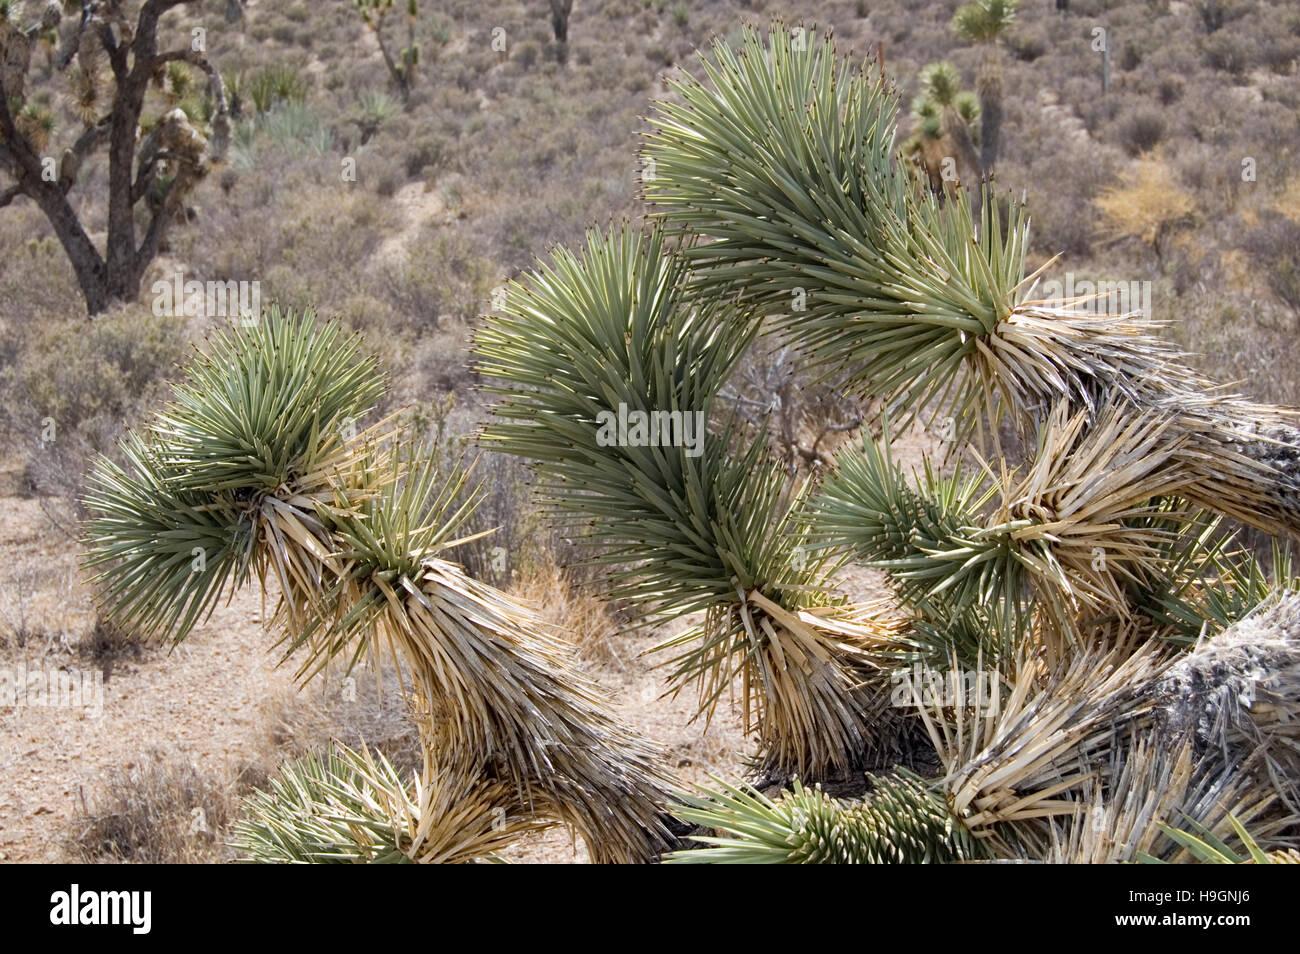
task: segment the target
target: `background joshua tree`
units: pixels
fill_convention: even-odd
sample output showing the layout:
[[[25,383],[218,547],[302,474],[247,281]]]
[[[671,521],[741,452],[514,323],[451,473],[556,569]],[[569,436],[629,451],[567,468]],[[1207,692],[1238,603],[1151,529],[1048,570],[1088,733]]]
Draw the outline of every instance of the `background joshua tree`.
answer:
[[[952,22],[953,31],[964,40],[980,45],[983,51],[976,81],[981,116],[980,169],[985,178],[992,175],[999,154],[1003,113],[1002,40],[1015,19],[1018,0],[973,0],[958,8]]]
[[[72,265],[89,314],[100,314],[111,302],[136,300],[146,268],[156,258],[170,224],[182,214],[186,197],[226,151],[230,129],[222,77],[206,57],[198,34],[185,49],[159,50],[159,23],[166,12],[187,5],[186,0],[145,0],[133,20],[119,1],[82,3],[79,17],[65,27],[64,4],[48,2],[29,20],[21,3],[7,0],[0,7],[0,167],[13,181],[0,190],[0,208],[23,195],[40,207]],[[47,36],[57,40],[56,68],[67,76],[69,96],[81,121],[81,129],[55,159],[58,137],[52,112],[26,97],[25,89],[38,39]],[[89,159],[104,148],[108,155],[108,216],[103,251],[91,237],[92,227],[82,220],[69,197]],[[207,85],[207,97],[176,104],[189,76],[184,66],[201,71]],[[178,96],[158,115],[143,120],[150,86],[160,85]],[[142,229],[137,217],[142,209],[147,214]]]
[[[391,41],[385,37],[384,26],[395,5],[395,0],[353,0],[363,21],[375,37],[392,83],[403,103],[409,102],[421,56],[420,47],[416,41],[415,30],[419,14],[418,0],[406,0],[407,44],[395,52],[390,46]]]
[[[937,194],[942,193],[945,182],[975,184],[981,179],[981,162],[976,152],[976,145],[979,140],[981,111],[976,96],[960,87],[960,78],[955,68],[946,62],[927,65],[920,76],[921,91],[912,103],[913,134],[904,146],[904,152],[915,157],[922,166],[932,190]],[[978,189],[971,193],[979,196]]]
[[[557,46],[557,56],[561,65],[567,61],[568,51],[568,39],[569,21],[572,10],[573,0],[549,0],[553,35]]]

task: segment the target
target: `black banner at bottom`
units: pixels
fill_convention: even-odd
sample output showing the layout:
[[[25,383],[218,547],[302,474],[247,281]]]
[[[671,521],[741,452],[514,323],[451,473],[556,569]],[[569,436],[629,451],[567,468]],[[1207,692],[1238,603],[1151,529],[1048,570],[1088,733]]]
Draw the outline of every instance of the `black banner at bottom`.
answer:
[[[78,941],[110,937],[125,944],[200,938],[207,942],[255,939],[259,945],[277,939],[372,942],[390,926],[438,917],[441,931],[484,930],[493,941],[514,931],[532,936],[561,913],[568,924],[592,911],[607,932],[609,911],[647,923],[671,912],[689,921],[693,936],[716,925],[719,938],[734,937],[738,922],[702,902],[709,897],[728,897],[727,907],[753,905],[748,917],[774,917],[820,934],[822,926],[809,920],[820,909],[827,926],[868,918],[900,933],[940,931],[944,935],[983,938],[1040,927],[1072,941],[1104,934],[1184,935],[1195,931],[1225,942],[1257,928],[1275,932],[1293,927],[1295,883],[1281,872],[1248,865],[1067,867],[1020,864],[936,867],[864,867],[839,873],[830,881],[792,882],[775,872],[646,872],[647,882],[631,871],[561,886],[554,873],[539,881],[520,866],[479,866],[481,870],[417,871],[405,866],[364,875],[286,867],[36,866],[0,868],[0,908],[8,944],[32,933]]]

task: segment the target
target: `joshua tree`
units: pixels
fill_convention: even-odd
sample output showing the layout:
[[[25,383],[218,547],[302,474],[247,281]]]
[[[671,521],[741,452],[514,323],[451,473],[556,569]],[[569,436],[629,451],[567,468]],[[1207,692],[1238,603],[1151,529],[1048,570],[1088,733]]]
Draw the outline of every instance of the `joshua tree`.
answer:
[[[554,38],[557,45],[557,53],[560,63],[567,61],[569,21],[574,0],[550,0],[551,21]]]
[[[960,87],[960,78],[954,67],[947,63],[934,63],[926,67],[921,73],[921,91],[912,103],[912,115],[915,131],[904,147],[904,152],[915,157],[924,169],[932,190],[941,194],[945,180],[955,184],[963,180],[961,176],[947,175],[946,164],[951,163],[955,174],[959,168],[965,171],[964,182],[977,183],[981,176],[981,167],[975,146],[980,130],[980,106],[975,96]],[[978,190],[972,190],[972,195],[979,196]]]
[[[646,192],[662,222],[686,227],[674,256],[662,231],[592,236],[583,254],[564,252],[514,285],[477,340],[482,368],[501,397],[485,445],[533,459],[547,509],[586,533],[596,564],[610,568],[610,591],[661,620],[703,610],[705,622],[669,640],[676,681],[695,680],[706,712],[738,676],[770,772],[813,777],[859,763],[884,769],[927,738],[942,769],[930,779],[902,771],[873,775],[865,801],[847,806],[805,787],[775,802],[739,785],[691,798],[677,813],[717,832],[679,860],[952,860],[981,856],[1103,860],[1187,856],[1159,824],[1185,819],[1229,838],[1234,816],[1265,841],[1286,837],[1300,819],[1293,729],[1274,735],[1299,702],[1300,606],[1282,560],[1269,575],[1203,507],[1273,531],[1296,532],[1297,437],[1280,412],[1225,395],[1192,373],[1139,316],[1092,315],[1087,302],[1031,301],[1024,264],[1026,220],[1014,202],[1006,222],[987,204],[977,231],[967,202],[942,202],[916,186],[894,157],[895,94],[875,70],[847,71],[827,40],[799,50],[779,27],[766,40],[749,32],[739,53],[718,43],[703,82],[685,78],[652,119]],[[597,423],[615,414],[643,420],[709,412],[740,350],[769,327],[802,350],[809,363],[887,408],[884,437],[846,454],[819,488],[785,490],[761,442],[739,442],[728,420],[712,420],[703,442],[682,448],[635,433],[603,441]],[[955,445],[996,451],[996,423],[1010,417],[1035,450],[1019,472],[1003,461],[910,483],[888,456],[890,436],[912,420],[948,420]],[[833,570],[844,558],[871,562],[892,579],[893,606],[854,606],[835,591]],[[951,694],[896,680],[915,664],[941,675]],[[1270,705],[1249,713],[1251,672],[1270,672]],[[992,678],[973,687],[963,678],[973,671]]]
[[[465,480],[440,471],[431,456],[403,440],[391,419],[350,436],[385,388],[376,368],[339,329],[271,310],[256,328],[220,335],[190,367],[173,403],[123,445],[126,467],[101,460],[87,494],[92,565],[110,616],[137,631],[183,639],[231,585],[278,583],[281,642],[306,679],[334,660],[399,660],[412,683],[408,698],[425,746],[424,770],[412,784],[367,753],[345,751],[289,768],[272,795],[254,803],[239,838],[253,856],[265,860],[326,856],[339,860],[468,860],[500,845],[509,835],[561,820],[585,837],[595,860],[632,861],[653,859],[668,841],[659,814],[665,786],[645,745],[617,721],[535,614],[445,559],[473,505],[454,506]],[[326,829],[340,834],[336,852],[315,852]]]
[[[1300,825],[1300,585],[1280,551],[1269,568],[1233,541],[1229,518],[1295,535],[1299,441],[1280,411],[1224,394],[1192,373],[1140,316],[1095,316],[1084,303],[1029,300],[1024,215],[1013,202],[1005,222],[986,202],[978,231],[967,201],[948,202],[919,187],[895,153],[896,97],[876,67],[847,70],[828,39],[799,45],[781,28],[715,46],[706,83],[689,78],[657,109],[647,147],[657,173],[645,183],[657,224],[598,232],[516,280],[477,336],[476,350],[497,402],[482,443],[532,461],[542,502],[606,571],[606,590],[653,624],[696,615],[695,625],[666,639],[674,689],[693,684],[706,714],[735,689],[758,736],[762,775],[791,783],[777,798],[743,782],[685,797],[675,813],[705,828],[672,861],[1196,860],[1199,843],[1252,854],[1286,848]],[[334,328],[270,312],[259,328],[219,338],[146,433],[125,443],[126,467],[102,462],[88,499],[92,558],[108,610],[120,624],[184,637],[229,584],[274,579],[282,593],[277,622],[303,676],[371,652],[404,660],[427,757],[420,777],[408,784],[380,757],[339,747],[291,766],[247,807],[237,842],[262,860],[469,861],[556,819],[583,833],[598,860],[646,860],[671,844],[661,813],[665,784],[645,746],[613,718],[530,612],[447,560],[466,515],[462,477],[443,473],[387,420],[344,438],[379,397],[373,364]],[[881,407],[881,436],[838,454],[825,480],[793,484],[765,441],[720,412],[719,395],[744,351],[768,334],[781,335],[819,369]],[[962,466],[909,478],[893,461],[889,442],[906,423],[939,420]],[[836,569],[853,560],[885,571],[890,598],[857,605],[838,589]],[[997,424],[1009,418],[1034,450],[1020,468],[997,454]],[[862,799],[832,800],[815,782],[869,769]]]
[[[992,174],[999,154],[1002,117],[1002,82],[1003,60],[1001,45],[1002,38],[1015,19],[1018,0],[973,0],[958,8],[952,22],[952,28],[961,39],[980,45],[984,51],[976,82],[980,105],[981,122],[980,167],[985,177]]]
[[[403,103],[409,102],[421,56],[420,49],[415,37],[415,29],[419,14],[418,0],[406,0],[407,44],[394,54],[384,33],[384,25],[395,4],[395,0],[353,0],[363,21],[375,37],[392,82]]]
[[[5,0],[0,3],[0,167],[13,181],[0,189],[0,208],[23,195],[40,207],[69,258],[90,315],[101,313],[111,302],[136,300],[145,271],[158,253],[170,224],[183,212],[185,200],[212,165],[223,157],[230,135],[223,81],[195,36],[186,47],[160,51],[159,22],[169,10],[188,5],[187,0],[145,0],[133,21],[120,1],[98,0],[81,4],[79,18],[64,29],[64,4],[47,1],[36,18],[25,21],[21,3]],[[68,109],[76,116],[81,129],[58,154],[57,117],[31,96],[27,84],[36,42],[43,37],[57,38],[56,68],[68,78]],[[101,252],[69,198],[86,164],[105,147],[108,155],[106,238]],[[168,103],[160,114],[143,120],[152,83],[175,87],[182,63],[201,72],[207,79],[207,99],[187,109]],[[147,214],[141,235],[138,212]]]

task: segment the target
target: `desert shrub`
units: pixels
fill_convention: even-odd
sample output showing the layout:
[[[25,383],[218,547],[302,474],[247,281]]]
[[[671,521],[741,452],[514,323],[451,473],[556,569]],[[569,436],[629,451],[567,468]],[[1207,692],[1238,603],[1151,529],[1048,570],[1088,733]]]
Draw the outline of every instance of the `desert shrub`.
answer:
[[[468,343],[468,324],[457,321],[442,324],[420,334],[411,351],[411,371],[413,378],[413,386],[421,396],[431,396],[454,392],[460,394],[468,393],[477,379],[467,359]]]
[[[437,327],[444,318],[470,320],[479,313],[490,294],[493,272],[492,266],[465,237],[456,232],[433,226],[426,228],[411,245],[402,259],[380,264],[382,294],[406,326],[425,330]]]
[[[332,190],[320,187],[294,195],[274,236],[262,236],[262,245],[278,250],[278,254],[270,258],[263,274],[263,301],[274,299],[297,306],[312,304],[331,309],[349,296],[366,290],[370,279],[363,266],[394,226],[394,213],[386,204],[376,202],[365,190],[339,182]],[[337,166],[329,173],[337,180]]]
[[[540,49],[537,43],[530,41],[524,41],[516,46],[513,58],[525,72],[534,68],[540,56]]]
[[[112,666],[120,660],[138,658],[144,654],[147,642],[135,631],[121,626],[102,615],[97,615],[91,628],[81,639],[77,646],[78,653],[85,659],[103,668],[106,674],[111,672]]]
[[[131,306],[89,324],[82,321],[51,323],[35,333],[18,362],[0,370],[0,393],[4,398],[0,425],[25,454],[24,480],[28,489],[40,495],[59,497],[75,507],[86,465],[95,454],[113,452],[118,437],[140,407],[154,399],[186,351],[189,338],[182,318],[152,316],[140,306]]]
[[[405,159],[405,168],[408,178],[413,179],[434,175],[441,169],[447,160],[448,144],[444,137],[435,133],[427,133],[422,135],[411,144]]]
[[[626,655],[620,651],[617,620],[612,616],[606,603],[588,591],[577,588],[555,561],[543,561],[524,569],[512,587],[512,593],[535,606],[544,620],[573,644],[582,659],[622,668],[627,664]]]
[[[199,769],[193,762],[168,760],[156,752],[134,766],[119,768],[108,777],[97,796],[88,802],[84,798],[72,840],[72,850],[84,862],[125,862],[149,864],[199,863],[228,860],[223,834],[233,815],[233,786]]]
[[[1291,327],[1269,327],[1258,320],[1258,310],[1231,296],[1193,296],[1177,301],[1176,321],[1170,324],[1171,336],[1192,353],[1197,367],[1221,375],[1227,380],[1248,381],[1251,396],[1266,401],[1293,404],[1300,399],[1300,338]],[[1162,315],[1157,299],[1157,318]],[[1164,317],[1175,317],[1171,310]]]
[[[1135,156],[1152,151],[1163,140],[1166,130],[1166,121],[1159,111],[1144,107],[1138,109],[1124,117],[1119,124],[1118,135],[1120,143],[1130,156]]]
[[[15,369],[10,394],[40,416],[52,418],[58,430],[71,432],[96,415],[125,419],[141,397],[147,396],[155,384],[167,377],[185,353],[188,339],[183,318],[154,316],[135,305],[88,324],[83,321],[65,322],[48,326],[37,335],[22,363]]]
[[[1014,161],[1004,162],[999,175],[1003,182],[1026,188],[1032,221],[1031,239],[1035,253],[1045,256],[1065,253],[1073,256],[1089,255],[1096,235],[1093,200],[1113,174],[1117,151],[1096,149],[1093,163],[1073,163],[1072,158],[1076,153],[1072,144],[1058,137],[1042,144],[1044,149],[1025,166]],[[1061,174],[1068,168],[1070,175]]]
[[[377,195],[384,198],[392,198],[399,190],[406,180],[404,170],[398,162],[386,155],[369,156],[364,160],[367,168],[364,173],[359,171],[358,176],[373,187]]]
[[[1200,206],[1211,214],[1227,212],[1235,207],[1243,186],[1241,175],[1242,168],[1238,156],[1218,145],[1203,143],[1190,143],[1177,150],[1172,159],[1176,181],[1195,195]]]
[[[0,231],[0,300],[3,304],[0,320],[5,326],[0,334],[0,370],[13,362],[15,350],[30,329],[40,327],[53,318],[61,319],[84,313],[84,307],[71,268],[59,243],[51,234],[45,219],[31,203],[21,200],[0,213],[4,224]]]
[[[1248,7],[1244,0],[1195,0],[1194,6],[1202,27],[1206,33],[1212,34],[1217,32],[1229,23],[1242,17],[1248,12]]]
[[[1300,41],[1291,36],[1271,36],[1259,47],[1261,64],[1277,75],[1289,75],[1295,68],[1297,58],[1300,58]]]
[[[4,627],[0,634],[0,645],[11,646],[21,649],[40,640],[47,639],[47,633],[41,625],[33,602],[41,583],[40,575],[36,567],[29,564],[18,568],[8,574],[0,591],[0,621]]]
[[[1006,46],[1012,55],[1018,60],[1028,63],[1033,62],[1043,56],[1048,50],[1048,40],[1045,32],[1041,28],[1013,30],[1005,39]]]
[[[1120,53],[1119,66],[1122,71],[1131,72],[1141,65],[1143,59],[1141,47],[1136,43],[1130,40],[1124,43]]]
[[[1097,198],[1096,205],[1102,217],[1101,231],[1111,238],[1137,238],[1154,253],[1158,265],[1162,264],[1169,240],[1175,230],[1189,222],[1195,210],[1194,198],[1180,186],[1169,166],[1160,157],[1150,156],[1135,163],[1121,174],[1119,182],[1106,190]]]
[[[333,133],[315,109],[303,103],[290,101],[280,104],[262,116],[258,124],[259,131],[271,146],[283,152],[293,154],[320,155],[328,152],[334,147]]]
[[[1184,81],[1179,76],[1162,76],[1157,85],[1157,96],[1162,106],[1171,106],[1182,98],[1184,90]]]
[[[1251,258],[1256,270],[1264,276],[1270,290],[1280,303],[1285,304],[1300,323],[1300,222],[1281,213],[1269,211],[1262,216],[1259,225],[1247,233],[1242,244],[1243,249]]]
[[[1202,51],[1206,64],[1216,70],[1238,77],[1244,75],[1248,66],[1248,53],[1246,45],[1236,37],[1225,33],[1216,33],[1202,41]]]
[[[265,113],[281,103],[300,104],[306,99],[308,88],[307,80],[299,69],[289,64],[277,63],[262,68],[241,82],[241,92],[259,113]]]

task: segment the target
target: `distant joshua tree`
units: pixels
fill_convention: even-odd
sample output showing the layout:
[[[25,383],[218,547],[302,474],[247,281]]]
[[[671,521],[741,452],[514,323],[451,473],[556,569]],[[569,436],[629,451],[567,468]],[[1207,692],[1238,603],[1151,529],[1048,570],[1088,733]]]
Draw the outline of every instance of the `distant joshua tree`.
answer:
[[[160,51],[159,26],[163,15],[193,0],[146,0],[133,21],[118,0],[94,0],[80,4],[74,24],[64,29],[66,4],[45,2],[38,17],[24,21],[22,3],[0,0],[0,169],[13,181],[0,189],[0,208],[24,196],[42,210],[70,261],[89,314],[97,315],[114,302],[138,299],[144,272],[158,254],[170,225],[182,215],[187,196],[227,150],[230,128],[222,77],[205,55],[201,32],[192,34],[188,47]],[[67,77],[67,92],[61,104],[76,116],[80,129],[59,152],[57,115],[29,94],[27,83],[35,48],[43,40],[55,47],[54,68]],[[95,154],[106,148],[108,160],[106,237],[101,250],[70,199],[82,171]],[[190,95],[187,67],[200,71],[207,79],[206,96]],[[150,87],[161,84],[165,94],[158,113],[146,116]],[[146,213],[141,231],[139,212]]]
[[[573,0],[549,0],[551,15],[551,21],[554,38],[557,45],[557,55],[561,63],[567,62],[569,21],[573,5]]]
[[[420,48],[415,38],[415,29],[419,14],[418,0],[406,0],[407,45],[394,53],[384,32],[384,25],[395,5],[395,0],[353,0],[365,24],[375,36],[392,83],[403,103],[409,102],[421,56]]]
[[[960,88],[960,76],[951,64],[943,62],[928,65],[921,73],[921,91],[912,103],[912,117],[915,128],[904,149],[920,163],[934,192],[939,193],[945,188],[945,180],[954,187],[959,181],[975,187],[981,179],[981,166],[976,147],[981,131],[981,111],[976,95]],[[946,165],[953,163],[953,175],[949,177]],[[972,188],[970,194],[978,198],[979,188]]]
[[[953,31],[964,40],[980,45],[984,50],[976,81],[976,87],[980,101],[981,127],[980,164],[983,175],[987,177],[993,173],[1000,147],[1000,134],[1003,116],[1002,91],[1003,54],[1001,44],[1004,35],[1015,20],[1018,0],[973,0],[958,8],[952,22]]]

